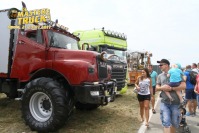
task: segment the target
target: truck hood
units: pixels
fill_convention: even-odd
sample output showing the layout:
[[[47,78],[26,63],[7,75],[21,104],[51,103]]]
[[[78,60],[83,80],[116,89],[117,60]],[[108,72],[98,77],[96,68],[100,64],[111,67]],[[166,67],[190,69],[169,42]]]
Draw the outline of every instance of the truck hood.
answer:
[[[54,59],[57,60],[78,60],[90,62],[91,64],[95,64],[93,63],[96,62],[96,56],[100,55],[99,53],[92,51],[77,50],[73,50],[59,49],[60,50],[55,50],[54,53]]]

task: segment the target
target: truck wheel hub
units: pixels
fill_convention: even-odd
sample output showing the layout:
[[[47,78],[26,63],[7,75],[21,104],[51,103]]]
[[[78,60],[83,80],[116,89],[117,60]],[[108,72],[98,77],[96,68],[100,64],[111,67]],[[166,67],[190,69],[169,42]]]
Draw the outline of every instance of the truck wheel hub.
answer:
[[[40,122],[44,122],[48,120],[51,117],[52,113],[52,103],[49,97],[45,93],[41,92],[37,92],[33,94],[30,100],[29,104],[29,108],[32,115],[36,120]]]
[[[46,110],[50,111],[51,105],[49,101],[50,100],[44,100],[42,104],[43,108]]]

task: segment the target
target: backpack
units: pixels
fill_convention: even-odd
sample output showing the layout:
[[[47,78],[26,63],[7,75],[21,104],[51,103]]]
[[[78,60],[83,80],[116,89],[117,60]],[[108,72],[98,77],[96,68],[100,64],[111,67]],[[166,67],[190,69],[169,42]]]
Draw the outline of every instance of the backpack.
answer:
[[[190,79],[190,83],[194,85],[196,84],[196,76],[199,74],[197,72],[193,71],[189,71]]]

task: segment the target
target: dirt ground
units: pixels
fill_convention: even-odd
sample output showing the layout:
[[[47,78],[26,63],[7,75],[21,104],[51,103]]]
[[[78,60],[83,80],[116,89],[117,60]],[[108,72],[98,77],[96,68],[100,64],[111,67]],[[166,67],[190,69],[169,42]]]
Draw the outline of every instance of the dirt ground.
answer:
[[[95,110],[91,111],[83,111],[75,110],[73,114],[69,120],[64,127],[59,130],[58,133],[114,133],[135,133],[137,132],[139,128],[141,123],[139,120],[140,119],[139,112],[139,107],[137,99],[135,94],[132,93],[133,89],[132,87],[128,87],[128,92],[122,95],[118,95],[115,101],[110,103],[106,106],[100,107]],[[2,94],[0,94],[0,132],[3,133],[35,133],[30,130],[28,126],[25,125],[23,120],[21,117],[20,105],[20,101],[16,101],[8,99]]]

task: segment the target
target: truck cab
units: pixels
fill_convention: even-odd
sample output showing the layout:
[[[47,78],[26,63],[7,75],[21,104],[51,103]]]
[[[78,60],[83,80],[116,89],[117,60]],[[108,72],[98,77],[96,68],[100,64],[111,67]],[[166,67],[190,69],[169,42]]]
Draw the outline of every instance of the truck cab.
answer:
[[[107,64],[111,66],[112,68],[111,78],[117,81],[117,93],[119,93],[121,94],[126,92],[127,88],[127,82],[126,78],[127,70],[127,65],[126,54],[127,46],[126,35],[120,33],[107,30],[104,30],[104,28],[100,29],[88,30],[79,30],[72,33],[80,38],[79,45],[79,49],[86,50],[96,51],[100,53],[102,52],[106,52],[108,57]]]

